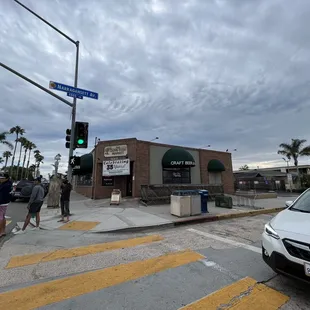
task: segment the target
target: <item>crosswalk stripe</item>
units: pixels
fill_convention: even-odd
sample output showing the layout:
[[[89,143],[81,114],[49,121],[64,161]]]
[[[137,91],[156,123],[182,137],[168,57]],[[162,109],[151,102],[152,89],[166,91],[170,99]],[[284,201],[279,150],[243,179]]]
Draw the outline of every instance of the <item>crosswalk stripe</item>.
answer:
[[[180,310],[220,310],[218,309],[226,310],[230,309],[239,310],[259,310],[264,309],[273,310],[277,310],[289,300],[289,297],[263,284],[258,283],[253,279],[249,277],[246,277],[207,296],[186,306],[179,309]]]
[[[48,262],[57,260],[70,258],[88,255],[117,249],[133,247],[140,245],[147,244],[154,242],[163,240],[164,238],[159,235],[151,235],[147,236],[105,243],[97,244],[74,248],[64,249],[57,250],[48,252],[44,252],[19,256],[15,256],[11,258],[6,267],[7,269],[25,266],[36,264],[42,262]]]
[[[73,221],[66,224],[65,224],[58,228],[58,229],[63,230],[71,230],[86,231],[90,230],[95,227],[99,224],[100,224],[100,222],[96,222],[80,221]]]
[[[0,309],[13,310],[21,309],[26,310],[34,309],[58,302],[113,286],[166,270],[184,265],[200,260],[204,257],[197,252],[189,251],[170,253],[162,256],[120,265],[86,273],[42,283],[12,291],[5,292],[0,294]]]

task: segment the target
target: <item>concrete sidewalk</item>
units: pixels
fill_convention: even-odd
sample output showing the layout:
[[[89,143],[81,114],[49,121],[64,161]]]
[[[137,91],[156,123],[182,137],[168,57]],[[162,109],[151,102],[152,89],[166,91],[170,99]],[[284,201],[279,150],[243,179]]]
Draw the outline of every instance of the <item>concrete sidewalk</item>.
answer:
[[[86,231],[94,233],[104,232],[134,230],[158,227],[163,227],[190,224],[197,222],[213,221],[231,218],[250,216],[277,212],[285,208],[285,201],[297,199],[295,197],[282,197],[270,199],[262,199],[255,201],[255,209],[247,207],[238,207],[234,206],[233,209],[229,209],[216,207],[214,202],[209,202],[208,207],[209,213],[197,216],[185,217],[180,218],[170,214],[170,205],[143,206],[138,199],[122,199],[120,206],[110,206],[110,199],[96,200],[92,200],[73,192],[70,204],[70,208],[72,215],[69,223],[65,224],[59,221],[61,217],[60,209],[48,209],[46,205],[43,205],[41,213],[41,221],[40,228],[45,230]],[[22,223],[17,223],[20,228]],[[34,225],[34,219],[30,222]]]

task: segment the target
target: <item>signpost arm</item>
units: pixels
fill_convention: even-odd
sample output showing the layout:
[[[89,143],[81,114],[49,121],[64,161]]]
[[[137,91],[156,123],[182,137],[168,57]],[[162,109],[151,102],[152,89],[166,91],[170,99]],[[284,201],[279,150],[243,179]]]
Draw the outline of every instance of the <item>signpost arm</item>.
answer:
[[[30,79],[18,72],[6,65],[0,62],[0,66],[1,66],[11,72],[23,79],[37,87],[42,90],[56,98],[68,105],[68,106],[73,107],[73,104],[49,90],[37,83]]]
[[[69,152],[68,167],[68,172],[67,176],[68,180],[72,183],[72,172],[73,168],[70,164],[70,159],[73,155],[73,151],[75,142],[75,132],[76,112],[76,104],[77,100],[75,96],[73,99],[72,111],[71,124],[71,135]],[[78,77],[79,57],[79,41],[77,41],[76,44],[76,55],[75,72],[74,87],[77,87],[78,81]]]

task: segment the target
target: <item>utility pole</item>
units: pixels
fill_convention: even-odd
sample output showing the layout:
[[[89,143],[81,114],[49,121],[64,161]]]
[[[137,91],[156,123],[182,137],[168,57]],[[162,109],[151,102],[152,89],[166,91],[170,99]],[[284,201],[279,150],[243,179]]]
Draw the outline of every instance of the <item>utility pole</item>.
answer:
[[[74,44],[75,44],[76,48],[75,70],[74,85],[75,89],[77,87],[78,81],[78,76],[79,54],[79,41],[76,41],[71,38],[56,27],[47,21],[39,15],[17,0],[14,0],[14,1],[32,14],[49,26],[68,40]],[[74,137],[75,126],[76,114],[76,97],[74,97],[73,100],[72,108],[71,123],[71,136]],[[73,169],[70,164],[70,156],[73,156],[74,140],[75,139],[71,139],[70,142],[69,154],[68,163],[68,179],[70,183],[72,180],[72,169]]]

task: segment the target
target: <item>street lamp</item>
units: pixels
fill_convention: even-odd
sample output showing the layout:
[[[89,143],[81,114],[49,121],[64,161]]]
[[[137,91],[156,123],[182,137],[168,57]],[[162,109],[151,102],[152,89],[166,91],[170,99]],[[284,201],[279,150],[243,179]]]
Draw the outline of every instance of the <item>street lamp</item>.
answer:
[[[210,143],[209,145],[201,147],[202,148],[210,148],[211,147]]]
[[[14,0],[15,2],[31,13],[42,21],[49,26],[68,40],[73,43],[76,47],[75,71],[74,82],[74,87],[77,88],[78,80],[78,76],[79,54],[79,41],[74,40],[64,33],[50,23],[33,11],[19,1],[18,0]],[[73,100],[72,108],[71,125],[71,136],[74,137],[75,126],[76,116],[76,97],[74,97]],[[68,180],[71,181],[72,177],[72,169],[73,169],[70,164],[70,157],[74,156],[73,155],[74,141],[74,139],[71,139],[70,142],[69,154],[68,167]]]
[[[151,142],[159,139],[159,137],[156,137],[153,139],[149,141]]]
[[[234,152],[238,151],[236,150],[238,149],[233,149]],[[229,149],[226,149],[226,152],[229,152]]]

